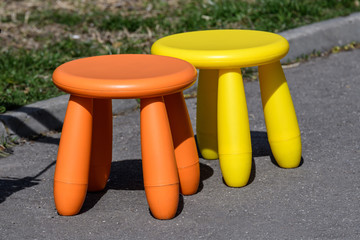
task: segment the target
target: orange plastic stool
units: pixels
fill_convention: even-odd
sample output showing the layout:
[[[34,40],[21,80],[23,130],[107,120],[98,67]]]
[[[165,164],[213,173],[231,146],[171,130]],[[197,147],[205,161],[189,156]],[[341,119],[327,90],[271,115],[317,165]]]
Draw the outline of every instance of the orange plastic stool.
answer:
[[[79,212],[83,204],[87,191],[95,191],[102,190],[105,186],[109,176],[112,157],[112,111],[111,98],[141,98],[141,140],[144,187],[151,212],[157,219],[169,219],[174,217],[177,211],[180,187],[183,194],[188,195],[196,193],[199,183],[200,172],[198,155],[191,125],[182,90],[193,84],[196,79],[196,70],[192,65],[182,60],[169,57],[149,55],[124,54],[84,58],[68,62],[58,67],[53,74],[53,82],[60,89],[71,94],[67,109],[58,151],[54,180],[54,197],[56,207],[60,215],[74,215]]]

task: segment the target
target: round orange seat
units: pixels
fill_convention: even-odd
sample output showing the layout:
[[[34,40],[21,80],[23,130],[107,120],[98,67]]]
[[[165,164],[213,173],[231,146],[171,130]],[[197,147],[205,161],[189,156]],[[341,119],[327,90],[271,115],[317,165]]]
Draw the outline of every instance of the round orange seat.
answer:
[[[71,94],[64,121],[59,147],[54,179],[54,197],[56,207],[60,215],[73,215],[79,212],[83,204],[87,191],[98,191],[104,189],[109,176],[112,158],[112,98],[140,98],[140,110],[142,161],[145,193],[152,213],[158,219],[168,219],[174,217],[178,207],[179,195],[179,189],[184,195],[194,194],[198,188],[200,176],[199,160],[194,137],[182,90],[194,83],[197,74],[195,69],[190,63],[171,57],[148,55],[109,55],[84,58],[68,62],[60,66],[53,73],[53,83],[62,90]]]
[[[92,57],[80,59],[68,62],[62,65],[54,71],[53,77],[53,81],[55,85],[64,91],[76,95],[93,98],[97,97],[104,98],[141,98],[166,95],[176,92],[188,87],[193,84],[196,73],[194,67],[187,62],[174,58],[158,56],[134,54],[125,54],[121,55],[109,55]]]

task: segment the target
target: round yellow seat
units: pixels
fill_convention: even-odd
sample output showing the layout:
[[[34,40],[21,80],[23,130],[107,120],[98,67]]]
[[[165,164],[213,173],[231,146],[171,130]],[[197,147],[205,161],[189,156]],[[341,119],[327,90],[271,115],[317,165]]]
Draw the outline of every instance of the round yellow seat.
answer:
[[[301,144],[300,131],[288,86],[279,60],[286,55],[289,49],[289,45],[286,39],[279,35],[267,32],[248,30],[208,30],[204,31],[188,32],[167,36],[156,41],[152,46],[151,53],[157,55],[171,56],[185,60],[193,64],[199,71],[199,76],[197,100],[197,122],[196,126],[198,143],[202,156],[207,159],[219,159],[222,172],[226,184],[233,187],[240,187],[246,185],[250,176],[252,161],[252,153],[249,122],[244,87],[240,68],[245,67],[258,66],[259,72],[259,78],[263,107],[269,142],[274,156],[279,166],[286,168],[296,167],[300,164],[301,156]]]
[[[289,45],[286,39],[276,34],[266,32],[249,30],[210,30],[206,31],[200,31],[176,34],[165,37],[159,40],[154,43],[151,50],[153,54],[159,55],[174,56],[187,61],[191,63],[199,69],[224,69],[257,66],[269,63],[282,58],[286,55],[289,49]]]

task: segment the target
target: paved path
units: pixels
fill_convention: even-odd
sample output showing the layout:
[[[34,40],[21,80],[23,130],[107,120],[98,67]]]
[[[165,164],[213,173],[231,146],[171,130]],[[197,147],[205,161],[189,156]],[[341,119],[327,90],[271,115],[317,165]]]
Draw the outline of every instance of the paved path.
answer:
[[[282,60],[282,62],[288,62],[302,56],[305,56],[318,51],[322,52],[327,51],[335,46],[343,46],[352,42],[360,42],[360,11],[345,17],[340,17],[303,26],[298,28],[292,29],[278,33],[289,41],[290,49],[288,53]],[[69,96],[70,95],[65,95],[58,97],[33,103],[0,115],[0,139],[4,136],[11,136],[16,135],[22,137],[27,137],[42,134],[49,131],[61,129]],[[117,99],[115,102],[113,99],[113,112],[115,115],[127,113],[137,107],[138,103],[133,99]],[[183,92],[191,95],[196,91],[197,82],[191,87]]]
[[[139,134],[139,112],[135,111],[114,118],[114,147],[112,169],[110,179],[105,192],[88,194],[86,201],[81,213],[72,217],[62,217],[57,214],[53,201],[52,189],[54,168],[60,133],[49,134],[42,138],[16,146],[12,155],[6,158],[0,158],[0,239],[359,239],[360,233],[360,157],[360,50],[355,50],[312,60],[295,67],[285,69],[296,110],[302,134],[303,148],[303,164],[297,169],[288,170],[277,167],[271,159],[262,112],[258,82],[245,83],[253,147],[254,166],[250,183],[245,188],[228,188],[222,181],[218,160],[209,161],[201,159],[201,187],[196,195],[182,197],[178,214],[173,220],[161,221],[157,220],[150,216],[142,184],[141,161]],[[195,120],[196,99],[188,99],[187,102],[193,124]]]

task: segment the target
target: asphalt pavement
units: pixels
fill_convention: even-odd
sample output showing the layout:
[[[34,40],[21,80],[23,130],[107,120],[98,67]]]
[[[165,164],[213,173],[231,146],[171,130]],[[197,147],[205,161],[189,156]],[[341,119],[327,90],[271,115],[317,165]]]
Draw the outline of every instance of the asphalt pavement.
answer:
[[[161,221],[152,217],[147,204],[142,180],[139,115],[136,105],[131,102],[122,113],[114,116],[113,160],[110,178],[105,190],[98,193],[89,193],[81,211],[77,216],[66,217],[58,215],[54,205],[52,188],[55,163],[60,133],[44,131],[43,136],[30,141],[26,141],[14,147],[11,155],[5,158],[0,158],[0,239],[360,239],[360,105],[360,50],[352,50],[314,59],[307,62],[288,66],[284,69],[295,107],[301,131],[303,148],[301,166],[295,169],[282,169],[275,164],[267,141],[260,96],[258,81],[245,83],[253,150],[253,166],[252,175],[248,185],[242,188],[229,188],[223,183],[218,160],[208,160],[200,159],[201,171],[201,183],[198,193],[191,196],[181,196],[178,212],[174,219]],[[195,129],[196,98],[189,98],[187,102],[191,120]],[[41,125],[50,126],[54,123],[44,121],[38,115],[38,121]],[[54,122],[61,121],[53,117]],[[26,125],[24,121],[18,124]]]

